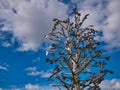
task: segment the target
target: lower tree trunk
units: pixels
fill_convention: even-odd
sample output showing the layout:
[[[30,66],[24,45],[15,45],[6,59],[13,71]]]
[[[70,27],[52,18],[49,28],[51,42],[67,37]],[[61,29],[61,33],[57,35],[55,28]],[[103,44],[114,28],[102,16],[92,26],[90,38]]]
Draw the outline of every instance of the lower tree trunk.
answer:
[[[74,81],[75,90],[80,90],[80,86],[79,82],[78,75],[76,75],[74,76],[75,82]]]
[[[80,90],[80,88],[79,84],[76,84],[75,86],[75,90]]]
[[[73,72],[74,84],[74,90],[80,90],[80,87],[78,74],[74,73],[76,72],[76,68],[77,68],[76,62],[73,61],[72,64],[73,62]]]

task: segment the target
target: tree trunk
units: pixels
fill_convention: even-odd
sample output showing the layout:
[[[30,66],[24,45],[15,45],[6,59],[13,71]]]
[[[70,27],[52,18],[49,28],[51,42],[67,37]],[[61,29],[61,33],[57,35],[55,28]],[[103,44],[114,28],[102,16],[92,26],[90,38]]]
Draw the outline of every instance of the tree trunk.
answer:
[[[76,90],[80,90],[80,87],[78,74],[74,73],[76,72],[77,65],[75,61],[73,60],[72,59],[73,67],[73,72],[74,84],[74,89]]]
[[[75,90],[80,90],[79,79],[78,80],[78,75],[74,75],[75,83],[74,81]]]

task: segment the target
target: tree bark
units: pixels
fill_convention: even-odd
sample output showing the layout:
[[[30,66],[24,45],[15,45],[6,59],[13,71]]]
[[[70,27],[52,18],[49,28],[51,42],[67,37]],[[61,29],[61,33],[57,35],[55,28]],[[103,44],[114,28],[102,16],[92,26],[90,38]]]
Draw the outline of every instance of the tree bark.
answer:
[[[79,81],[78,73],[76,73],[77,64],[73,61],[72,60],[73,64],[73,72],[74,84],[74,89],[76,90],[80,90],[80,86]]]
[[[75,81],[74,84],[75,90],[80,90],[80,86],[78,76],[78,74],[77,74],[75,75],[74,76]]]

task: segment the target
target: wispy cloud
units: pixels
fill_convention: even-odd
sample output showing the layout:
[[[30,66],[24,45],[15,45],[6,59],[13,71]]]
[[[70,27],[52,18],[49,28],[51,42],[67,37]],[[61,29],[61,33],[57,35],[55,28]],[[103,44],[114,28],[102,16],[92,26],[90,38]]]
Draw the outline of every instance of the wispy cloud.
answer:
[[[0,70],[7,70],[7,67],[1,66],[0,65]]]
[[[3,42],[2,45],[2,46],[6,47],[10,47],[11,45],[11,44],[7,42]]]
[[[53,87],[50,85],[46,86],[34,85],[30,84],[26,84],[25,86],[25,90],[57,90],[57,88]]]
[[[35,66],[33,67],[29,67],[25,69],[27,71],[27,75],[34,76],[39,76],[41,74],[39,73],[41,72],[37,71],[37,67]]]
[[[40,86],[38,85],[26,84],[25,87],[25,89],[30,90],[36,90],[40,89]]]
[[[32,76],[40,76],[42,78],[47,78],[51,75],[50,70],[46,71],[39,71],[39,68],[38,70],[36,66],[33,67],[29,67],[25,69],[27,71],[27,75]]]
[[[59,89],[50,85],[48,85],[42,86],[38,84],[33,84],[29,83],[24,86],[25,87],[17,88],[18,87],[14,88],[4,89],[0,88],[0,90],[55,90]]]
[[[29,67],[24,70],[28,71],[36,71],[36,66],[32,67]]]
[[[102,90],[120,90],[120,79],[113,79],[111,80],[104,80],[101,84],[100,86]]]
[[[52,73],[49,72],[51,71],[40,71],[40,74],[41,78],[49,78]]]
[[[7,63],[4,63],[0,62],[0,70],[4,70],[7,71],[9,66]]]

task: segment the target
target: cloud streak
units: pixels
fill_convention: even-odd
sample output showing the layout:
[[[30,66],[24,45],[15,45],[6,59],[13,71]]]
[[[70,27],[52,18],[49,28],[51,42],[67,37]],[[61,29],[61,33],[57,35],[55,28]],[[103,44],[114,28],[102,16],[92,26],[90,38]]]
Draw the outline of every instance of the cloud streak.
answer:
[[[1,63],[0,61],[0,70],[8,71],[8,69],[9,65],[6,63]]]
[[[0,70],[5,70],[6,72],[7,68],[3,66],[2,66],[0,66]]]
[[[25,85],[23,86],[25,87],[17,88],[18,87],[14,88],[4,89],[0,88],[0,90],[57,90],[58,88],[51,86],[53,85],[48,85],[42,86],[38,84],[33,84],[29,83]]]
[[[25,86],[25,90],[57,90],[57,88],[50,86],[52,85],[44,86],[40,86],[36,84],[37,85],[27,84]]]
[[[51,74],[50,71],[51,70],[46,71],[42,71],[38,70],[39,69],[35,66],[33,67],[29,67],[24,70],[27,71],[27,75],[32,76],[40,76],[42,78],[49,78]]]

